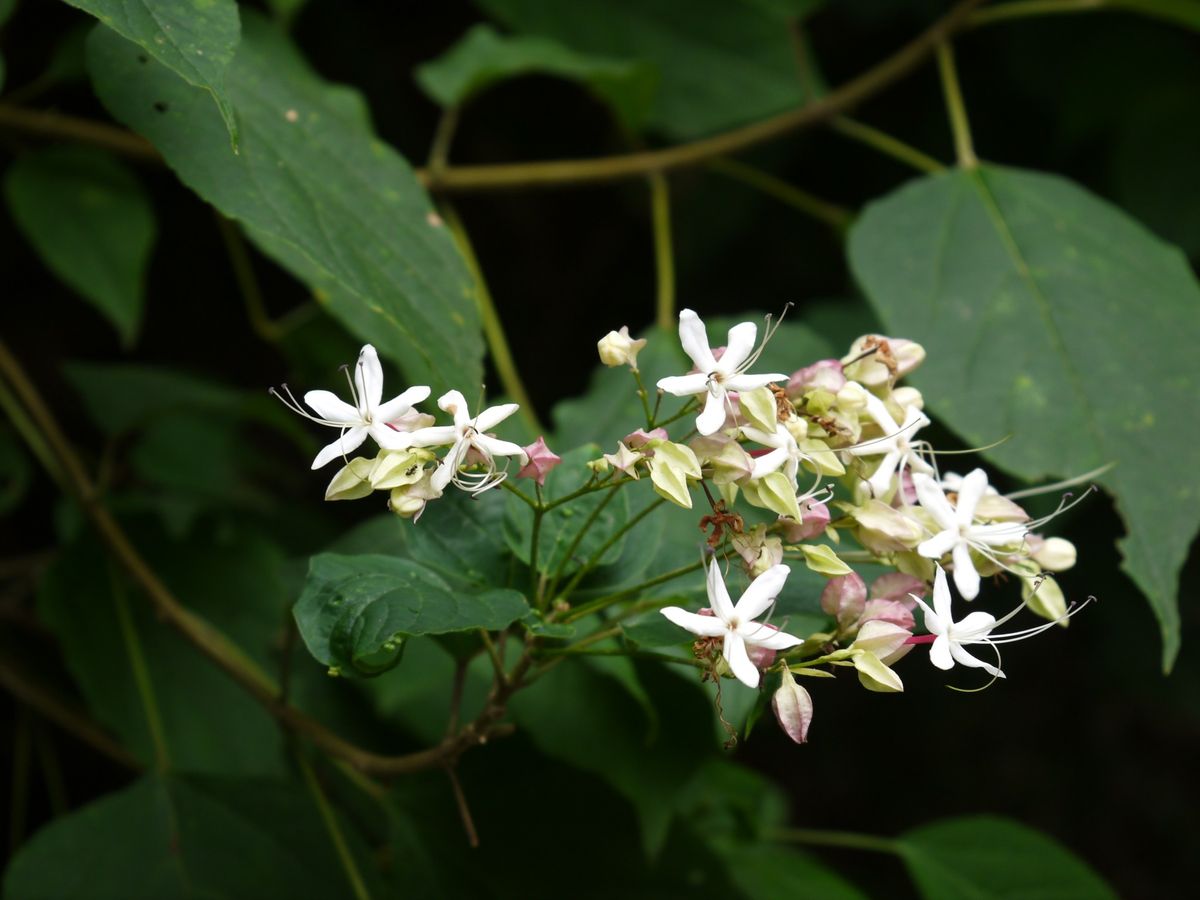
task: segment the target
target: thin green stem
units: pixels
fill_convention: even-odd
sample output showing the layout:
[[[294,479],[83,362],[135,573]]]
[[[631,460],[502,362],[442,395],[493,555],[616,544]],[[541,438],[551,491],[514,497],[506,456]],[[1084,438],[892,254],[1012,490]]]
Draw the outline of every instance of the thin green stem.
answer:
[[[770,839],[781,842],[797,843],[807,845],[853,849],[892,854],[900,853],[898,841],[881,837],[850,832],[788,828],[767,829],[766,836]]]
[[[278,326],[268,315],[263,297],[245,241],[237,225],[218,212],[213,213],[240,293],[243,299],[248,319],[252,329],[261,339],[269,343],[277,343],[281,336]]]
[[[538,419],[518,371],[510,349],[493,299],[464,225],[454,208],[448,204],[442,204],[441,215],[454,237],[475,284],[475,294],[490,355],[500,379],[503,392],[518,403],[522,417],[534,432],[541,433],[543,428]]]
[[[43,467],[59,487],[64,489],[67,484],[55,458],[39,430],[28,415],[6,383],[0,379],[0,407],[8,417],[17,431]]]
[[[568,657],[575,656],[632,657],[657,660],[677,664],[698,668],[706,668],[708,663],[689,657],[681,657],[658,651],[644,650],[633,650],[621,648],[598,648],[594,647],[575,650],[570,647],[546,648],[538,652],[540,657]]]
[[[938,160],[918,149],[878,129],[857,120],[844,116],[834,117],[830,124],[831,130],[857,141],[920,171],[931,173],[941,171],[945,168]]]
[[[564,597],[568,597],[583,578],[597,566],[610,548],[654,510],[667,501],[663,498],[659,497],[617,529],[593,554],[587,561],[575,574],[567,584],[562,593]]]
[[[637,385],[637,393],[642,405],[646,423],[647,430],[653,429],[653,414],[650,407],[648,399],[648,394],[646,390],[642,379],[640,370],[635,367],[631,367],[631,372]]]
[[[942,41],[937,48],[937,59],[948,113],[954,138],[958,166],[968,170],[978,167],[978,160],[974,151],[967,114],[957,74],[952,46],[948,41]]]
[[[571,623],[620,601],[662,584],[703,568],[705,562],[701,561],[674,569],[639,584],[608,595],[603,596],[579,605],[562,618],[563,623]]]
[[[684,417],[695,410],[698,406],[698,402],[694,399],[689,399],[681,409],[666,419],[654,422],[652,427],[664,427]]]
[[[134,678],[143,707],[155,751],[156,767],[159,772],[167,772],[171,766],[165,732],[152,681],[129,605],[124,585],[116,569],[110,566],[110,581],[119,624]]]
[[[853,213],[848,209],[820,198],[776,176],[755,167],[730,158],[721,157],[713,160],[708,164],[710,170],[742,183],[778,200],[831,228],[839,235],[843,235],[853,218]]]
[[[520,489],[513,485],[509,479],[500,482],[500,487],[518,497],[532,509],[536,511],[543,506],[537,502]]]
[[[436,178],[447,168],[450,148],[458,125],[459,117],[459,109],[456,105],[444,109],[436,128],[428,160],[428,170],[431,177]]]
[[[1112,7],[1122,5],[1118,3],[1107,3],[1102,0],[1020,0],[976,11],[966,20],[967,27],[977,27],[998,22],[1030,17],[1087,12],[1096,10],[1106,6]]]
[[[495,645],[486,629],[479,629],[480,636],[493,667],[496,680],[498,684],[502,684],[507,681],[507,677],[503,662]]]
[[[612,487],[616,487],[631,483],[635,479],[629,478],[622,478],[615,480],[596,481],[594,476],[585,485],[575,491],[544,504],[545,511],[549,511],[574,500],[582,496]]]
[[[556,595],[558,585],[568,564],[572,561],[576,552],[582,541],[601,513],[615,497],[621,486],[619,482],[611,486],[607,494],[594,506],[581,526],[576,532],[570,544],[563,555],[555,571],[549,588],[546,593],[549,598]],[[572,581],[568,586],[567,593],[576,582]]]
[[[656,321],[659,327],[670,330],[674,322],[676,285],[668,178],[660,171],[654,171],[649,176],[657,283],[656,302]]]
[[[531,585],[534,592],[535,604],[539,610],[543,609],[543,595],[538,570],[541,525],[546,511],[540,503],[532,509],[533,520],[531,531],[530,558]]]
[[[335,813],[311,765],[302,752],[297,751],[295,757],[306,784],[314,800],[356,900],[370,900],[370,894],[345,839]]]

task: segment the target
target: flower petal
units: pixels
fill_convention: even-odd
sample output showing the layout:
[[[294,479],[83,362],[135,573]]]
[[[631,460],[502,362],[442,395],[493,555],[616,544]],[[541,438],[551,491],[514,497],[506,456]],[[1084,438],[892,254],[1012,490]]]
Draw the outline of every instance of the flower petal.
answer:
[[[930,633],[939,636],[945,633],[947,623],[942,620],[928,605],[925,601],[914,594],[909,596],[919,605],[923,612],[923,620],[925,629]]]
[[[717,365],[723,373],[734,373],[748,359],[754,348],[757,335],[757,325],[753,322],[743,322],[729,329],[727,339],[726,348]]]
[[[514,443],[494,438],[485,435],[477,434],[474,439],[474,444],[493,456],[510,456],[517,457],[523,466],[529,459],[523,447]]]
[[[990,674],[996,677],[1002,678],[1006,677],[999,668],[972,655],[963,647],[956,643],[950,643],[950,652],[956,661],[965,666],[973,668],[982,668]]]
[[[748,622],[740,625],[737,632],[747,643],[776,651],[788,649],[804,643],[803,639],[770,627],[763,623]]]
[[[976,468],[963,478],[958,493],[956,509],[958,523],[962,525],[970,525],[974,518],[976,508],[988,485],[987,473],[981,468]]]
[[[734,607],[723,579],[718,560],[714,557],[710,564],[707,575],[707,592],[711,608],[718,618],[727,623],[734,617],[735,613]]]
[[[448,412],[453,416],[456,426],[461,428],[470,424],[470,415],[465,398],[462,393],[456,390],[449,390],[438,399],[438,406],[444,411]]]
[[[960,536],[957,530],[945,530],[918,545],[917,550],[920,555],[932,559],[940,559],[960,542]]]
[[[362,416],[358,410],[343,401],[331,392],[324,390],[308,391],[304,396],[304,402],[316,412],[320,418],[338,425],[352,426],[362,423]]]
[[[670,376],[660,379],[656,385],[659,389],[675,396],[689,396],[707,391],[708,374],[699,373],[681,376]]]
[[[791,458],[787,448],[778,448],[771,451],[763,456],[754,458],[751,474],[751,479],[758,479],[779,469]]]
[[[705,327],[702,321],[695,312],[689,309],[683,309],[679,315],[679,336],[683,349],[702,374],[706,375],[717,370],[717,363],[711,351]]]
[[[365,417],[379,406],[382,396],[383,375],[382,368],[375,348],[368,344],[363,347],[357,362],[355,374],[359,408]]]
[[[946,670],[953,668],[954,662],[951,643],[945,635],[939,635],[930,647],[929,656],[931,663],[939,669]]]
[[[748,391],[769,385],[773,383],[786,380],[788,376],[778,373],[771,373],[767,374],[741,374],[726,378],[724,382],[728,390],[739,391]]]
[[[404,432],[396,431],[383,422],[373,422],[366,430],[381,448],[397,450],[411,448],[414,432]]]
[[[501,422],[516,412],[519,408],[519,404],[509,403],[495,406],[485,409],[476,416],[474,428],[479,431],[488,432]]]
[[[741,682],[752,688],[757,688],[760,677],[759,672],[749,658],[745,642],[739,635],[727,632],[725,638],[723,649],[723,654],[733,673]]]
[[[459,438],[453,445],[448,453],[440,462],[430,479],[431,485],[439,492],[443,491],[452,481],[470,446],[468,441]]]
[[[936,567],[933,594],[933,605],[938,619],[947,627],[953,622],[951,598],[945,571],[940,565]]]
[[[696,430],[703,436],[708,436],[718,431],[724,423],[726,418],[726,396],[724,388],[716,384],[711,392],[707,392],[704,409],[696,419]]]
[[[740,598],[734,610],[739,620],[746,621],[755,619],[771,606],[782,589],[790,573],[790,568],[786,565],[779,564],[773,566],[754,579]]]
[[[954,580],[960,594],[965,600],[972,600],[977,597],[980,589],[980,578],[970,554],[969,546],[963,541],[955,545],[952,554],[954,565]]]
[[[952,529],[954,533],[958,531],[958,520],[954,509],[950,504],[943,490],[934,479],[926,475],[915,473],[912,477],[914,487],[921,506],[929,512],[943,529]],[[941,553],[947,552],[950,547],[946,547]]]
[[[455,426],[432,426],[411,432],[408,446],[416,448],[442,446],[452,444],[458,440],[458,433]]]
[[[373,417],[375,421],[387,423],[400,418],[415,404],[423,401],[429,397],[431,390],[429,386],[419,385],[411,387],[387,402],[380,405],[375,409]]]
[[[346,430],[339,438],[322,449],[314,460],[311,467],[314,470],[319,469],[335,459],[343,458],[362,444],[367,436],[367,429],[361,426]]]
[[[727,630],[726,624],[719,618],[715,616],[703,616],[683,609],[679,607],[667,607],[660,610],[663,615],[673,623],[695,634],[706,637],[713,637],[725,634]]]
[[[959,641],[975,640],[985,637],[990,630],[996,626],[996,617],[990,614],[979,610],[966,615],[961,621],[955,623],[952,630],[954,635]]]
[[[905,455],[901,450],[893,449],[887,452],[868,481],[873,496],[880,497],[886,494],[891,485],[891,481],[897,467]]]

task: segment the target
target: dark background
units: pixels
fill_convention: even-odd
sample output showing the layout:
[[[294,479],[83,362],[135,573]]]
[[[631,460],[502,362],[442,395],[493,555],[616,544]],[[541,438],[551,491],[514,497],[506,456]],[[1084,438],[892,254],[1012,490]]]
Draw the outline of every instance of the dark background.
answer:
[[[811,743],[796,749],[774,727],[760,728],[738,756],[788,787],[796,825],[892,833],[947,814],[995,812],[1045,830],[1079,853],[1129,898],[1183,897],[1200,879],[1195,767],[1200,751],[1195,583],[1200,571],[1194,555],[1182,579],[1183,652],[1171,677],[1161,675],[1158,630],[1148,608],[1122,573],[1113,543],[1123,530],[1107,498],[1099,494],[1057,526],[1080,547],[1080,565],[1061,579],[1068,596],[1096,595],[1100,600],[1063,632],[1005,650],[1007,680],[978,695],[947,691],[941,674],[915,660],[902,666],[907,692],[900,697],[817,684]],[[955,44],[977,151],[986,160],[1061,173],[1115,202],[1198,261],[1200,238],[1200,36],[1130,16],[1104,14],[1016,22],[962,36]],[[611,327],[645,327],[653,315],[654,274],[645,185],[634,183],[464,197],[459,201],[526,383],[543,418],[556,401],[582,390],[594,364],[593,341]],[[95,439],[57,368],[58,361],[131,359],[191,368],[252,389],[275,383],[292,362],[251,333],[209,209],[163,169],[145,165],[138,170],[152,194],[161,229],[150,275],[148,312],[142,337],[127,355],[102,319],[43,269],[6,217],[0,217],[0,328],[81,445]],[[680,304],[713,314],[778,309],[793,300],[796,316],[857,297],[838,238],[825,226],[714,174],[692,170],[671,177]],[[411,82],[412,66],[441,53],[480,15],[469,5],[311,1],[296,23],[295,36],[321,74],[365,91],[380,134],[416,163],[426,156],[438,112]],[[592,156],[624,149],[602,107],[571,84],[530,76],[492,90],[467,109],[450,158],[458,164]],[[855,208],[913,176],[909,169],[820,128],[783,139],[744,157],[824,198]],[[936,3],[831,2],[812,22],[810,33],[824,76],[835,86],[910,39],[938,10]],[[954,157],[935,70],[929,63],[854,114],[946,161]],[[35,78],[66,31],[84,24],[83,17],[60,5],[26,3],[4,30],[9,89]],[[53,544],[54,485],[40,475],[35,492],[3,526],[3,557],[41,552]],[[62,743],[70,797],[75,803],[121,784],[123,775],[68,739]],[[861,884],[897,897],[898,862],[833,850],[827,859]],[[262,257],[254,261],[274,314],[304,303],[305,289]],[[58,85],[38,103],[103,119],[104,114],[83,80]],[[355,344],[330,322],[314,325],[333,359],[350,357]],[[324,480],[297,467],[287,500],[310,505]],[[6,610],[23,608],[32,585],[19,579],[4,582]],[[0,760],[9,771],[13,704],[4,697]],[[0,163],[26,145],[21,138],[0,134]],[[3,628],[26,641],[28,622],[7,613]],[[46,817],[45,798],[35,795],[32,825]],[[335,512],[354,522],[354,507]]]

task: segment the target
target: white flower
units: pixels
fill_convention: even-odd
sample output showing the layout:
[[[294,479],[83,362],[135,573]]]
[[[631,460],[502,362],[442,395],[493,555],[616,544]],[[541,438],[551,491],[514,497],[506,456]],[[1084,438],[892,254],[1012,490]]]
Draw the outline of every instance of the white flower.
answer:
[[[767,624],[753,621],[773,604],[790,572],[787,565],[775,565],[754,580],[740,598],[736,606],[732,603],[722,577],[718,561],[714,557],[708,570],[707,587],[712,616],[705,616],[676,607],[662,608],[661,613],[676,624],[702,637],[723,637],[723,655],[734,675],[750,688],[758,687],[759,670],[749,658],[747,644],[778,651],[799,645],[803,640],[782,632]]]
[[[767,474],[780,470],[794,483],[797,479],[800,463],[811,459],[808,455],[800,450],[795,437],[783,422],[776,423],[775,432],[769,433],[751,426],[743,426],[741,431],[748,439],[773,449],[761,456],[754,457],[751,478],[758,479]]]
[[[920,504],[930,513],[942,530],[918,546],[918,554],[933,559],[940,559],[947,553],[952,553],[954,581],[961,595],[970,601],[979,594],[980,578],[969,550],[974,548],[989,559],[995,559],[989,548],[1016,544],[1026,535],[1026,527],[1020,523],[974,524],[975,511],[988,486],[986,471],[977,468],[962,478],[958,488],[956,505],[952,507],[942,489],[933,478],[922,474],[913,475],[913,481]]]
[[[913,406],[906,407],[903,425],[898,425],[887,410],[883,401],[873,394],[868,394],[866,402],[867,412],[883,432],[882,437],[865,441],[845,450],[853,456],[870,456],[885,454],[868,482],[874,497],[884,496],[890,486],[892,477],[899,469],[901,476],[906,466],[915,472],[928,473],[933,469],[919,456],[911,439],[916,432],[931,422],[920,410]]]
[[[995,634],[995,629],[1012,618],[1027,605],[1023,602],[999,620],[986,612],[972,612],[956,623],[953,619],[950,592],[944,570],[937,565],[933,593],[933,610],[916,594],[909,594],[923,610],[925,627],[934,638],[930,651],[930,661],[939,669],[950,670],[956,662],[968,667],[981,668],[998,678],[1006,677],[998,666],[994,666],[973,656],[965,649],[965,645],[987,645],[996,651],[999,662],[998,645],[1027,639],[1056,626],[1084,607],[1086,603],[1072,608],[1064,616],[1037,626],[1009,633]],[[923,642],[920,637],[913,642]]]
[[[529,460],[523,448],[516,444],[489,436],[485,433],[517,411],[519,404],[512,403],[491,407],[471,418],[464,396],[458,390],[451,390],[438,399],[439,407],[453,416],[455,424],[451,426],[437,426],[420,429],[405,436],[408,447],[452,446],[431,477],[431,486],[440,493],[450,482],[473,494],[478,494],[496,485],[506,477],[505,473],[497,471],[494,456],[517,457],[524,466]],[[483,473],[467,476],[459,474],[459,468],[470,461],[466,458],[473,449],[486,469]]]
[[[709,344],[704,323],[693,310],[683,309],[679,316],[679,335],[684,350],[698,369],[697,373],[660,379],[656,387],[675,396],[687,396],[706,393],[705,407],[696,420],[696,428],[701,435],[710,435],[719,430],[726,417],[726,395],[728,391],[747,391],[787,379],[785,374],[748,375],[744,373],[757,359],[755,348],[758,327],[752,322],[740,323],[729,330],[725,350],[720,360],[715,358]]]
[[[304,395],[304,402],[315,411],[316,415],[311,414],[298,403],[285,384],[282,394],[272,389],[273,393],[293,411],[314,422],[344,430],[339,438],[321,450],[311,465],[313,470],[318,469],[337,458],[343,458],[356,449],[370,436],[384,449],[402,449],[408,446],[406,433],[392,425],[411,411],[412,405],[427,399],[431,388],[422,385],[411,387],[385,403],[381,403],[383,375],[378,356],[373,346],[368,344],[361,350],[350,385],[354,406],[348,404],[329,391],[321,390],[310,391]]]

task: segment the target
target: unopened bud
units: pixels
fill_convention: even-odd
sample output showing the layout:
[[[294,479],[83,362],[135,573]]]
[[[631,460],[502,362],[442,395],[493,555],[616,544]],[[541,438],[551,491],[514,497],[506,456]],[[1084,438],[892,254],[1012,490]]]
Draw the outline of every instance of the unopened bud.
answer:
[[[772,696],[772,707],[775,717],[784,733],[795,742],[799,744],[805,743],[813,714],[813,705],[809,692],[797,683],[790,670],[785,668],[783,672],[781,685]]]
[[[601,362],[606,366],[611,367],[626,365],[637,368],[637,354],[647,343],[646,339],[632,339],[629,334],[627,326],[622,326],[619,331],[611,331],[600,340],[597,345]]]
[[[848,382],[836,393],[837,406],[844,411],[854,411],[863,409],[867,406],[868,392],[859,382]]]
[[[553,453],[546,445],[543,437],[539,436],[535,442],[523,448],[528,461],[517,473],[517,478],[533,478],[538,485],[544,485],[547,473],[561,462],[561,457]]]
[[[841,363],[834,359],[825,359],[792,373],[785,390],[790,398],[795,399],[812,390],[822,390],[835,395],[846,382]]]
[[[906,386],[894,388],[892,395],[892,401],[903,409],[911,407],[920,410],[924,408],[924,401],[922,393],[916,387]]]
[[[1073,543],[1068,540],[1058,537],[1050,537],[1042,541],[1041,546],[1033,552],[1032,557],[1042,569],[1053,572],[1064,571],[1073,567],[1076,561],[1076,549]]]

